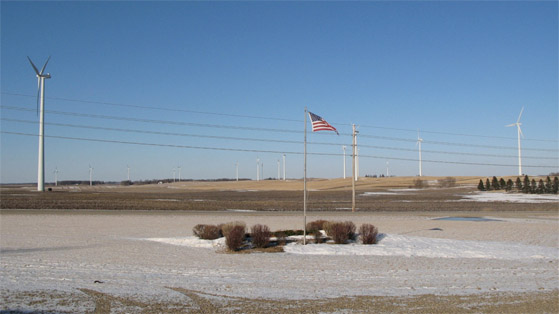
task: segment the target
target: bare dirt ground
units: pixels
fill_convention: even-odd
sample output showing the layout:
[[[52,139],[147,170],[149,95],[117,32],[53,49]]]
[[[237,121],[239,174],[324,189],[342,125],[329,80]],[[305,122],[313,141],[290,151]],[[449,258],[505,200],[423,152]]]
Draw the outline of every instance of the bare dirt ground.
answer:
[[[302,228],[302,183],[298,181],[286,182],[182,182],[168,185],[140,186],[59,187],[50,192],[38,193],[31,187],[0,187],[0,309],[2,313],[24,313],[37,312],[60,313],[92,312],[99,313],[186,313],[260,313],[264,312],[295,313],[555,313],[559,312],[559,259],[504,260],[475,258],[464,259],[393,256],[316,256],[281,253],[223,254],[211,249],[174,246],[145,240],[149,238],[182,237],[192,236],[192,227],[199,223],[214,224],[237,220],[245,221],[248,226],[258,223],[266,224],[273,230]],[[378,179],[363,180],[358,184],[357,213],[350,213],[351,194],[347,180],[316,180],[310,182],[308,222],[315,219],[352,221],[356,224],[373,223],[382,233],[468,241],[493,241],[559,248],[559,203],[517,203],[461,201],[461,196],[475,191],[476,178],[457,179],[460,187],[443,189],[435,188],[395,192],[390,189],[408,189],[414,178],[383,182]],[[499,220],[483,222],[432,220],[443,216],[479,216],[495,218]]]
[[[264,211],[295,211],[303,209],[303,184],[301,180],[281,181],[268,181],[190,182],[179,182],[170,184],[129,186],[125,187],[113,185],[89,186],[68,186],[52,187],[52,192],[38,193],[33,186],[0,186],[0,209],[84,209],[129,210],[175,210],[216,211],[238,209]],[[554,211],[558,209],[556,203],[523,204],[496,202],[460,202],[462,195],[467,195],[476,191],[477,177],[456,177],[457,186],[452,188],[438,188],[436,181],[443,178],[429,177],[422,177],[426,182],[430,182],[432,186],[426,189],[407,191],[405,189],[413,188],[414,176],[403,178],[361,178],[356,185],[356,206],[358,211],[531,211]],[[351,206],[351,179],[315,179],[308,182],[308,209],[315,211],[347,211]],[[392,192],[403,188],[404,192]]]

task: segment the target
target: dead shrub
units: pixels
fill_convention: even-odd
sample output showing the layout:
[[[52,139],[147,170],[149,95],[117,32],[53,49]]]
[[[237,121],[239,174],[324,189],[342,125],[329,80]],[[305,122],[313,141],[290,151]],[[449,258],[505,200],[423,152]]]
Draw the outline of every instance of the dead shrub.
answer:
[[[323,224],[323,229],[326,233],[328,236],[332,236],[333,231],[332,229],[334,224],[338,223],[340,222],[332,222],[328,221]]]
[[[216,239],[220,237],[220,231],[218,227],[214,225],[198,224],[193,229],[193,231],[194,235],[201,239],[212,240]]]
[[[257,224],[251,228],[251,236],[253,245],[258,248],[264,248],[268,246],[271,234],[269,227],[265,225]]]
[[[306,228],[309,233],[314,233],[314,231],[319,230],[324,230],[324,224],[328,222],[325,220],[317,220],[312,222],[307,223]]]
[[[240,225],[235,225],[230,229],[229,229],[227,234],[226,237],[226,245],[229,250],[234,251],[235,251],[239,250],[243,243],[243,241],[245,237],[245,227],[244,227]]]
[[[331,225],[331,234],[330,234],[332,238],[336,244],[345,244],[348,240],[349,239],[346,228],[342,222],[336,222]]]
[[[445,177],[447,178],[437,180],[438,185],[442,188],[446,188],[455,187],[456,185],[456,179],[453,177]]]
[[[427,185],[426,181],[422,180],[418,178],[413,180],[413,186],[418,189],[421,189],[427,187],[428,183]]]
[[[354,223],[350,221],[343,222],[331,222],[325,223],[324,227],[327,234],[333,239],[336,244],[345,244],[349,240],[354,238],[355,236],[356,227]]]
[[[363,244],[377,244],[377,242],[378,228],[371,224],[362,224],[359,229],[359,233],[361,234],[361,239]]]
[[[221,224],[218,226],[223,236],[226,237],[229,233],[235,226],[239,226],[243,227],[244,230],[246,230],[246,225],[244,222],[240,221],[233,221],[235,222],[224,223],[226,224]]]

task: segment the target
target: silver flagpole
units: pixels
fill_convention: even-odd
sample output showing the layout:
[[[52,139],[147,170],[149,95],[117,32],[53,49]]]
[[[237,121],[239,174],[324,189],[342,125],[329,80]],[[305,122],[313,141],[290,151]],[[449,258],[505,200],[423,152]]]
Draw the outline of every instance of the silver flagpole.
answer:
[[[303,227],[304,233],[303,244],[306,245],[306,218],[307,196],[307,189],[306,185],[307,169],[307,107],[305,107],[305,117],[304,138],[304,229]]]
[[[352,135],[353,135],[352,148],[352,212],[355,212],[355,191],[356,171],[356,161],[355,157],[356,153],[356,135],[355,124],[352,125],[353,130]]]

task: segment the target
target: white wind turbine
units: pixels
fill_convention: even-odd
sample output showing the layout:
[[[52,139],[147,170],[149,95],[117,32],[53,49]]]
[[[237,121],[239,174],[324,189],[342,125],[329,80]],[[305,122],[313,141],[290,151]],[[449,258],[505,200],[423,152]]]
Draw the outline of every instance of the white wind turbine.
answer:
[[[90,186],[92,186],[92,181],[93,167],[92,169],[91,165],[89,165],[89,176]]]
[[[59,170],[58,171],[57,166],[54,171],[52,172],[54,172],[55,182],[55,186],[59,185],[57,184],[58,180],[58,176]]]
[[[419,156],[419,175],[421,178],[422,174],[422,157],[421,148],[421,144],[423,140],[420,136],[419,129],[418,132],[418,137],[417,141],[416,146],[418,146]]]
[[[520,125],[523,123],[520,123],[521,116],[523,112],[524,108],[525,107],[522,107],[516,123],[511,124],[504,126],[507,127],[517,126],[518,142],[518,175],[522,177],[522,171],[521,152],[521,136],[524,137],[524,136],[521,130]]]
[[[50,55],[42,68],[40,72],[28,56],[28,59],[32,66],[35,72],[38,79],[38,83],[37,110],[39,114],[39,106],[40,108],[40,115],[39,138],[38,165],[38,174],[37,191],[44,191],[44,106],[45,84],[45,79],[50,79],[51,77],[49,73],[43,74],[46,67],[50,59]]]

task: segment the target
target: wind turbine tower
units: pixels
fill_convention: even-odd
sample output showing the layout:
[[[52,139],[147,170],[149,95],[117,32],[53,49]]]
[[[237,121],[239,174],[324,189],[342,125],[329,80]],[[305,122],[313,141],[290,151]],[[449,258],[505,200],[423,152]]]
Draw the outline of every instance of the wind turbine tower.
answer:
[[[55,186],[57,186],[58,176],[58,172],[59,172],[57,168],[57,166],[54,171],[55,181]]]
[[[45,85],[45,79],[50,79],[51,77],[50,73],[43,74],[46,67],[50,59],[50,55],[42,68],[40,72],[37,68],[33,63],[29,57],[27,57],[33,68],[35,72],[38,79],[38,94],[37,101],[40,102],[40,106],[37,104],[39,112],[39,106],[40,108],[39,138],[38,165],[38,174],[37,191],[44,191],[44,107]]]
[[[260,160],[261,159],[257,158],[256,163],[256,181],[259,181],[260,177],[259,179],[260,167]]]
[[[523,112],[524,108],[523,106],[518,117],[517,122],[512,124],[506,125],[506,127],[510,127],[515,126],[517,127],[518,145],[518,175],[522,177],[522,171],[521,152],[521,136],[524,137],[524,136],[521,130],[520,125],[523,123],[520,123],[521,116]]]
[[[286,156],[287,155],[283,154],[283,179],[285,182],[286,178]]]
[[[91,165],[89,165],[89,176],[90,186],[92,186],[92,181],[93,167],[92,169]]]
[[[423,140],[423,139],[420,138],[420,134],[418,129],[418,137],[417,141],[416,146],[418,146],[419,156],[419,175],[421,178],[422,174],[422,157],[421,148],[421,144]]]

